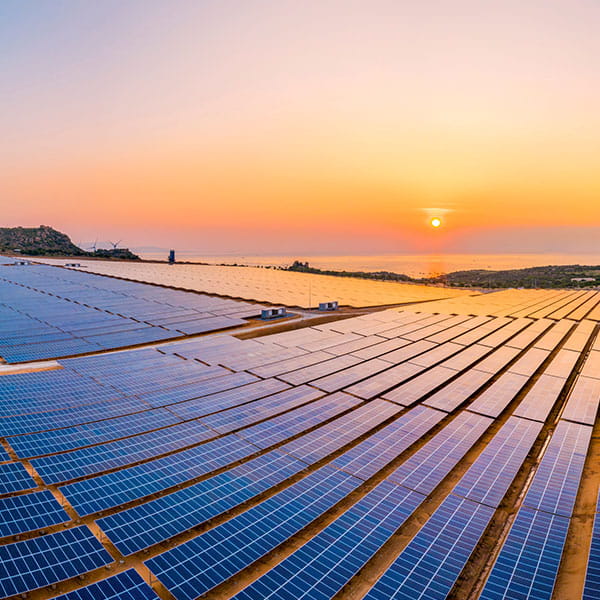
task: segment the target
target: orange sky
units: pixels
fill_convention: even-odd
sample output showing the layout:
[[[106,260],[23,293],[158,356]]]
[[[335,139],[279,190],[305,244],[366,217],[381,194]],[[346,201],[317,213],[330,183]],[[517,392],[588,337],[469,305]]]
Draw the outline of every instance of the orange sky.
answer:
[[[249,253],[297,251],[313,252],[418,251],[471,248],[474,235],[485,247],[486,231],[507,231],[483,251],[520,251],[523,239],[539,238],[541,252],[550,226],[559,252],[561,227],[568,241],[581,226],[583,250],[597,238],[600,221],[600,77],[599,4],[593,1],[483,2],[472,0],[409,2],[357,1],[172,3],[106,1],[95,7],[60,1],[45,3],[32,12],[25,3],[9,0],[0,9],[1,98],[0,186],[3,225],[53,224],[80,240],[123,238],[128,245],[162,245],[222,252],[234,249]],[[431,213],[442,214],[443,228],[433,232],[426,224]]]

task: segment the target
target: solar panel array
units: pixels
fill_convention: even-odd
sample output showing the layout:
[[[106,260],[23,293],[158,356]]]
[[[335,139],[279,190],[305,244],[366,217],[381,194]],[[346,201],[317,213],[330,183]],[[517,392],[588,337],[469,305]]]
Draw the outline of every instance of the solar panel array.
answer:
[[[594,516],[594,522],[588,558],[588,564],[587,568],[583,594],[583,600],[593,600],[600,596],[600,493],[599,491],[596,507],[596,513]]]
[[[0,355],[5,361],[13,363],[89,353],[122,346],[129,346],[244,325],[246,317],[259,315],[261,306],[247,303],[94,275],[40,265],[0,267]]]
[[[397,308],[244,340],[223,333],[145,348],[66,359],[47,370],[0,375],[0,598],[35,592],[37,598],[91,599],[172,597],[189,600],[214,590],[219,596],[243,599],[333,598],[339,593],[372,599],[465,597],[468,592],[485,599],[551,598],[563,561],[568,533],[575,525],[590,549],[586,572],[579,577],[585,600],[598,597],[599,516],[581,521],[581,492],[597,494],[598,476],[583,476],[594,452],[592,440],[600,399],[596,329],[594,322],[551,318],[562,307],[561,316],[577,302],[535,295],[537,317],[438,314]],[[94,277],[69,271],[69,277]]]
[[[139,263],[116,261],[79,261],[86,271],[191,290],[262,302],[268,302],[308,308],[311,301],[339,300],[341,304],[358,307],[391,305],[467,295],[469,292],[449,288],[352,278],[346,278],[263,268],[210,265]],[[44,259],[47,264],[64,264],[64,260]]]

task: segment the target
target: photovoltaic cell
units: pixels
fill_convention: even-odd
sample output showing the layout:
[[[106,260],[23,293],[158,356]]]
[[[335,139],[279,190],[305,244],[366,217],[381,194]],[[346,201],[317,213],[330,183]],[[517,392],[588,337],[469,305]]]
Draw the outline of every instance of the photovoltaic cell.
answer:
[[[394,459],[439,422],[445,415],[439,411],[424,407],[415,407],[414,409],[403,415],[376,433],[370,436],[363,441],[334,460],[331,464],[358,477],[366,480]]]
[[[49,490],[0,498],[0,537],[16,535],[30,531],[44,528],[61,523],[67,522],[71,519]]]
[[[179,546],[145,562],[150,569],[178,600],[192,600],[251,564],[272,550],[315,519],[342,499],[360,484],[360,480],[329,467],[325,466],[288,488],[219,526]]]
[[[159,597],[134,569],[130,569],[98,582],[57,597],[53,600],[158,600]]]
[[[234,468],[184,489],[98,520],[98,524],[122,553],[128,555],[170,538],[202,523],[232,508],[277,484],[306,468],[306,464],[278,451],[273,451],[265,455],[260,456]]]
[[[419,492],[425,495],[429,495],[466,453],[491,424],[493,420],[482,416],[465,412],[460,414],[414,454],[403,463],[389,476],[388,480]]]
[[[560,421],[549,442],[526,495],[523,501],[523,505],[532,508],[569,517],[571,516],[575,502],[592,432],[592,427],[575,423]]]
[[[488,506],[450,495],[439,507],[364,598],[368,600],[429,600],[435,598],[445,598],[452,588],[494,513],[494,509]]]
[[[583,596],[582,600],[596,600],[600,595],[600,494],[599,494],[594,521],[591,544],[590,549]]]
[[[384,481],[328,526],[291,555],[235,596],[235,600],[253,600],[257,598],[273,600],[286,600],[293,598],[308,600],[323,600],[332,598],[366,563],[383,545],[424,500],[424,496]]]
[[[111,563],[113,559],[98,540],[85,525],[55,533],[6,545],[0,545],[0,593],[3,598],[17,595],[59,582]]]
[[[5,494],[34,488],[38,486],[22,464],[17,462],[16,462],[1,464],[0,467],[0,494]]]
[[[494,507],[498,506],[512,482],[542,428],[542,423],[511,417],[502,427],[471,466],[454,489],[455,494]]]
[[[490,575],[480,596],[481,600],[511,600],[517,598],[525,598],[533,600],[550,600],[552,593],[569,525],[569,518],[521,507],[491,571]]]
[[[600,380],[589,377],[580,376],[576,381],[570,393],[563,411],[561,415],[561,419],[591,425],[595,424],[600,402]]]
[[[63,486],[60,489],[80,516],[84,516],[129,502],[171,487],[199,476],[206,475],[212,471],[242,459],[256,452],[258,449],[232,434],[189,449],[138,465]]]

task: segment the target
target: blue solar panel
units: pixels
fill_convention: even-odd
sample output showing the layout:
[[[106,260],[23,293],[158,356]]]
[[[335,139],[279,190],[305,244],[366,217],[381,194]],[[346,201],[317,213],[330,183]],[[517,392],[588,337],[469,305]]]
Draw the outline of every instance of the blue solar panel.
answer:
[[[246,428],[239,431],[237,435],[261,448],[265,448],[298,434],[310,428],[321,424],[325,421],[336,416],[340,413],[353,407],[360,403],[360,400],[346,394],[338,392],[301,407],[290,412]]]
[[[419,406],[406,413],[353,448],[334,460],[332,464],[337,467],[365,480],[373,475],[405,450],[446,416],[444,413],[425,407]]]
[[[287,452],[304,461],[311,464],[323,458],[366,432],[401,410],[399,406],[380,400],[374,400],[366,405],[358,407],[349,413],[305,435],[282,446],[281,450]]]
[[[0,316],[13,316],[0,320],[0,353],[7,361],[16,362],[74,355],[108,348],[131,345],[180,337],[182,333],[191,334],[242,325],[246,323],[240,316],[259,312],[260,306],[251,307],[248,303],[209,297],[177,290],[168,290],[155,286],[40,265],[30,265],[26,269],[18,268],[4,269],[0,284],[4,304],[0,310]],[[167,325],[175,315],[187,315],[178,323]]]
[[[277,451],[273,451],[265,455],[260,456],[234,468],[184,489],[96,521],[121,552],[127,555],[165,540],[202,523],[240,504],[306,468],[304,463]]]
[[[173,413],[165,409],[160,408],[121,417],[117,417],[80,425],[38,433],[6,438],[19,457],[26,458],[70,450],[116,439],[171,425],[181,421]]]
[[[398,467],[388,478],[392,482],[397,483],[426,495],[430,494],[460,460],[491,424],[493,420],[482,416],[465,412],[460,414],[450,423],[421,448]]]
[[[191,421],[176,424],[166,428],[113,442],[80,449],[65,453],[48,456],[31,460],[32,465],[47,484],[63,482],[121,467],[164,454],[217,437],[217,433],[198,421]]]
[[[592,432],[592,427],[565,421],[560,421],[549,442],[523,502],[524,506],[557,514],[567,517],[571,516],[575,502]]]
[[[365,595],[365,600],[414,600],[418,598],[430,600],[445,598],[451,590],[494,513],[493,508],[451,495],[444,501],[370,591]]]
[[[10,544],[0,545],[0,593],[3,598],[20,594],[74,577],[113,562],[112,558],[99,541],[85,525],[55,533]]]
[[[69,521],[70,517],[61,506],[49,490],[21,495],[0,498],[0,537],[15,535]]]
[[[53,600],[158,600],[159,597],[134,569],[130,569],[116,575],[57,597]]]
[[[62,428],[122,415],[148,410],[148,405],[138,398],[133,397],[120,399],[116,398],[106,401],[99,401],[88,406],[80,406],[40,413],[23,415],[0,419],[0,435],[5,436],[18,435],[53,429]]]
[[[595,515],[586,575],[583,596],[582,600],[597,600],[600,596],[600,493],[596,507],[597,511]]]
[[[38,486],[25,468],[21,463],[14,462],[12,463],[5,463],[0,465],[0,494],[5,494],[34,488]]]
[[[503,545],[480,597],[483,600],[512,600],[518,598],[526,598],[530,600],[550,600],[552,593],[569,525],[569,519],[560,516],[522,507],[519,512]]]
[[[86,515],[129,502],[169,488],[203,475],[255,453],[258,449],[232,434],[180,452],[138,465],[64,486],[60,489],[81,517]]]
[[[361,483],[357,478],[325,466],[292,486],[217,527],[156,557],[145,562],[150,569],[178,600],[192,600],[262,557],[296,533],[338,502]]]
[[[297,407],[323,396],[324,393],[309,386],[298,386],[250,403],[207,416],[202,418],[202,422],[216,432],[225,433],[242,428],[255,422]]]
[[[258,598],[269,598],[283,600],[298,597],[299,589],[304,600],[323,600],[331,598],[350,580],[383,545],[425,499],[422,495],[384,481],[375,488],[350,509],[287,558],[235,596],[236,600],[254,600]]]
[[[272,380],[268,384],[245,372],[230,374],[199,382],[177,388],[144,394],[141,397],[146,403],[156,407],[178,403],[169,409],[184,419],[189,419],[225,408],[222,406],[214,403],[223,397],[215,394],[254,383],[261,384],[260,389],[284,389],[289,386],[283,383]],[[234,397],[234,401],[229,401],[229,406],[242,403],[236,399],[245,393],[246,389],[239,391],[238,395]],[[205,397],[212,394],[216,395],[209,399]],[[224,398],[232,398],[229,393]],[[248,387],[248,393],[252,393]]]
[[[540,422],[510,417],[471,466],[454,489],[456,494],[494,507],[498,506],[512,482],[543,426]]]

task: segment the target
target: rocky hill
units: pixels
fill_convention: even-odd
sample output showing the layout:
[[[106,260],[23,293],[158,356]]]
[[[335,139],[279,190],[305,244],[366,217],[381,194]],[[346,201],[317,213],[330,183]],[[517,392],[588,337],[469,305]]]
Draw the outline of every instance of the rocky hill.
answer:
[[[0,252],[15,253],[30,256],[50,256],[83,257],[114,258],[135,260],[140,258],[125,248],[120,248],[109,250],[97,250],[93,252],[86,251],[73,244],[69,236],[46,225],[35,228],[16,227],[12,228],[0,228]]]

